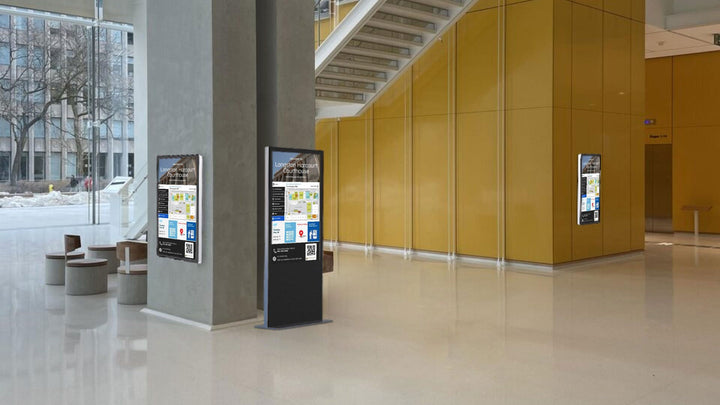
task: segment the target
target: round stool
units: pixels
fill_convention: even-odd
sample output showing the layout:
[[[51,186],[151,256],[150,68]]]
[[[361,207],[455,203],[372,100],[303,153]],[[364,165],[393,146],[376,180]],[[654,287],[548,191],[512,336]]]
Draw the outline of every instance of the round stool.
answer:
[[[98,294],[107,292],[107,276],[108,272],[107,268],[108,262],[104,259],[82,259],[69,261],[66,264],[65,279],[66,295],[87,295]]]
[[[45,283],[48,285],[65,285],[65,252],[53,252],[46,254],[45,273]],[[82,252],[72,252],[67,254],[67,259],[72,260],[83,259],[86,255]]]
[[[128,274],[124,268],[118,274],[118,279],[117,300],[118,304],[129,305],[141,305],[147,303],[147,267],[143,265],[131,266],[130,272]]]
[[[119,266],[119,261],[116,254],[116,245],[97,245],[93,246],[88,246],[88,258],[105,259],[108,261],[108,274],[117,273],[117,269]]]

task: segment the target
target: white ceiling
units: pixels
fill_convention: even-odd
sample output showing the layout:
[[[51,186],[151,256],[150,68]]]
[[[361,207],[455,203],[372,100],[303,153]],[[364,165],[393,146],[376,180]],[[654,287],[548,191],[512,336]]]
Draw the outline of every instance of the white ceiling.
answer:
[[[651,58],[714,51],[719,51],[720,47],[713,45],[713,34],[720,33],[720,0],[646,0],[646,57]],[[92,17],[94,12],[94,0],[0,0],[4,4],[81,16]],[[105,19],[118,22],[132,23],[134,7],[142,7],[144,0],[104,0]]]
[[[720,33],[720,0],[646,0],[646,58],[654,58],[704,52],[719,51],[720,47],[713,44],[713,34]]]

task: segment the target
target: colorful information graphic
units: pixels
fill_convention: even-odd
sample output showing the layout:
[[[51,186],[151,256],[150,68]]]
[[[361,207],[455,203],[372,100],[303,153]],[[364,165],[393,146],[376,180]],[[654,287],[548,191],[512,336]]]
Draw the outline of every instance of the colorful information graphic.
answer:
[[[281,328],[322,322],[322,261],[323,257],[322,234],[322,151],[275,148],[266,148],[266,227],[264,281],[264,298],[265,328]]]
[[[157,201],[158,229],[158,255],[171,258],[200,263],[199,245],[200,237],[199,223],[200,207],[201,156],[197,155],[182,155],[180,156],[158,156],[158,178]]]
[[[273,155],[273,176],[270,193],[271,227],[271,245],[298,244],[305,244],[301,249],[292,249],[273,256],[272,260],[276,262],[304,260],[308,261],[317,260],[317,243],[320,239],[320,200],[319,161],[315,155],[304,156],[301,154],[276,151]]]
[[[595,224],[600,222],[600,188],[601,166],[601,156],[597,154],[582,154],[578,156],[578,224],[581,225]]]

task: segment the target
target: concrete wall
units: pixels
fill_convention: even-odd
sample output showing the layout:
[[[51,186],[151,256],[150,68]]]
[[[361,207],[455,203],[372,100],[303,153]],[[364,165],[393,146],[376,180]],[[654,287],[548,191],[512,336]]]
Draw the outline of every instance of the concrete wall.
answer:
[[[313,35],[313,8],[303,1],[257,0],[257,35],[258,109],[257,120],[258,130],[257,155],[257,185],[259,192],[257,198],[257,217],[262,219],[264,215],[264,147],[273,146],[313,149],[315,144],[314,132],[315,125],[314,64]],[[264,225],[261,219],[257,225],[256,232],[258,242],[257,251],[257,288],[258,292],[257,303],[259,309],[263,306],[263,243]]]
[[[148,106],[149,214],[148,240],[149,244],[148,308],[206,324],[220,324],[255,317],[256,239],[251,230],[256,228],[255,178],[256,121],[255,0],[154,0],[147,3]],[[157,244],[156,203],[157,170],[156,159],[159,154],[203,154],[203,211],[201,221],[202,265],[156,257],[153,247]]]

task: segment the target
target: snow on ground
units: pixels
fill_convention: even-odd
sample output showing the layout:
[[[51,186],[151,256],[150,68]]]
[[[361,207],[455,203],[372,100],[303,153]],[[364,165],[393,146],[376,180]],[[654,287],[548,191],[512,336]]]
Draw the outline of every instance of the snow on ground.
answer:
[[[85,192],[81,192],[71,195],[65,195],[57,191],[48,193],[42,194],[34,194],[33,197],[22,197],[18,196],[12,197],[0,198],[0,208],[44,207],[88,204],[89,193]],[[100,197],[100,202],[108,202],[108,197],[103,193],[98,193]]]

